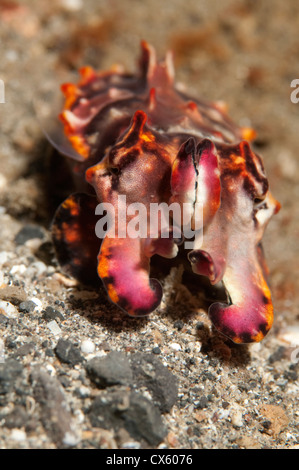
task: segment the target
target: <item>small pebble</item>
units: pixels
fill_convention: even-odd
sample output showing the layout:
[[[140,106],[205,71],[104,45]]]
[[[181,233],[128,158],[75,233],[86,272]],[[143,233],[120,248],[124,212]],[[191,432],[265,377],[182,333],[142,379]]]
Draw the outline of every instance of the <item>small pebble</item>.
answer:
[[[42,261],[38,261],[33,263],[29,266],[29,267],[27,271],[29,276],[37,275],[38,276],[46,272],[47,270],[47,266]]]
[[[19,264],[21,265],[14,265],[9,272],[13,275],[14,274],[24,274],[26,272],[27,268],[24,264]]]
[[[299,326],[297,325],[291,325],[287,327],[286,327],[280,331],[278,335],[278,339],[288,344],[293,346],[298,345],[299,347]]]
[[[157,355],[161,353],[161,349],[159,347],[155,347],[152,349],[152,353]]]
[[[178,320],[174,322],[174,327],[178,329],[178,330],[182,330],[184,326],[184,322],[182,320]]]
[[[39,309],[41,308],[43,304],[42,304],[41,300],[35,297],[33,297],[29,300],[33,302],[34,302],[38,310]]]
[[[95,350],[95,345],[91,340],[87,339],[87,340],[82,341],[81,346],[81,351],[86,354],[89,354],[94,352]]]
[[[104,388],[113,385],[129,385],[132,381],[132,370],[128,358],[128,356],[120,352],[114,351],[102,358],[97,356],[87,362],[86,367],[87,373],[92,381],[100,388]]]
[[[80,441],[81,440],[78,432],[67,432],[66,433],[62,441],[64,445],[72,447],[76,446]]]
[[[42,311],[42,317],[45,321],[50,322],[50,321],[58,319],[62,321],[64,320],[64,317],[62,313],[55,309],[51,306],[47,306],[45,310]]]
[[[176,351],[180,351],[181,349],[181,348],[180,344],[176,343],[170,343],[169,346],[170,348]]]
[[[209,401],[207,397],[205,396],[204,396],[200,397],[200,398],[196,404],[196,408],[201,409],[203,409],[208,407],[208,401]]]
[[[8,317],[14,318],[18,316],[18,311],[14,305],[7,301],[0,300],[0,310],[3,314],[4,315]]]
[[[243,425],[242,413],[240,411],[236,411],[232,414],[231,418],[231,422],[234,426],[238,427],[242,427]]]
[[[12,440],[20,442],[26,440],[27,437],[25,431],[24,431],[20,429],[13,429],[10,436]]]
[[[19,311],[23,313],[29,313],[33,312],[36,307],[36,304],[32,301],[28,300],[30,301],[25,301],[20,303],[19,307]]]
[[[78,395],[82,398],[85,398],[90,396],[91,392],[89,388],[83,385],[81,386],[77,389],[77,391]]]
[[[83,361],[84,359],[81,355],[79,350],[71,341],[63,339],[59,339],[55,349],[56,356],[60,359],[60,361],[68,364],[75,365]]]
[[[55,367],[51,364],[50,365],[49,363],[45,365],[45,368],[47,372],[48,372],[50,376],[54,376],[56,375],[56,371]]]
[[[47,327],[49,328],[53,335],[60,335],[62,331],[61,329],[55,320],[54,320],[47,323]]]

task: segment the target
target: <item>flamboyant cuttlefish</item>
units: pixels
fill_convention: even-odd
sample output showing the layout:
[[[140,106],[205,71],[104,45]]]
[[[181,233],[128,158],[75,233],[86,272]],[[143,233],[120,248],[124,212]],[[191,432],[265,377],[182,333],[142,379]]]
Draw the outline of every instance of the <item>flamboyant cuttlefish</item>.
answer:
[[[159,305],[162,297],[161,283],[149,277],[151,257],[156,254],[166,258],[175,257],[186,226],[194,230],[193,246],[186,253],[194,272],[208,277],[212,285],[222,281],[227,293],[227,303],[215,302],[209,308],[208,315],[216,328],[237,343],[260,341],[270,329],[273,321],[273,309],[270,292],[266,281],[267,271],[261,244],[264,229],[271,216],[279,211],[279,204],[270,193],[261,158],[252,151],[248,142],[254,137],[254,131],[238,127],[228,118],[223,105],[191,98],[179,87],[175,86],[172,56],[168,54],[163,62],[157,62],[154,49],[143,41],[139,73],[135,75],[126,73],[119,67],[100,73],[87,66],[80,70],[81,78],[77,85],[68,83],[61,86],[65,98],[64,107],[59,117],[63,124],[63,130],[73,150],[70,154],[73,173],[83,189],[65,200],[58,209],[53,224],[53,238],[60,264],[72,275],[86,282],[99,275],[111,300],[131,315],[147,315]],[[152,208],[162,203],[167,206],[175,203],[182,211],[181,216],[171,217],[169,228],[165,227],[162,215],[154,231],[148,221]],[[94,232],[99,218],[97,208],[100,202],[114,208],[114,221],[101,240]],[[128,234],[125,230],[134,219],[134,210],[143,206],[143,224],[147,225],[145,231]],[[181,229],[182,237],[174,235],[174,228]],[[126,214],[125,221],[119,214]]]

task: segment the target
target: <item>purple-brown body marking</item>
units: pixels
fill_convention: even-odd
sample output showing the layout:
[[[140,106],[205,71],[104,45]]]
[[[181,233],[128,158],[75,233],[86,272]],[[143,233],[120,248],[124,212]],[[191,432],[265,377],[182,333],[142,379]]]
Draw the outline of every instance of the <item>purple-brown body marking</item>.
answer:
[[[261,158],[252,151],[248,142],[255,136],[252,130],[239,128],[229,119],[221,105],[191,98],[175,86],[172,58],[169,53],[164,62],[157,62],[154,49],[143,41],[139,72],[135,75],[125,73],[119,68],[99,74],[89,67],[81,68],[81,79],[78,84],[63,84],[62,89],[65,96],[64,108],[60,116],[66,136],[77,153],[73,166],[74,173],[89,184],[89,194],[77,193],[69,197],[58,209],[53,225],[53,235],[59,262],[73,275],[84,281],[92,279],[95,273],[101,278],[111,300],[131,315],[145,315],[154,310],[162,299],[162,288],[158,281],[149,277],[151,257],[156,254],[166,258],[176,257],[178,248],[174,237],[163,238],[161,230],[154,239],[149,230],[146,236],[134,238],[107,235],[101,241],[94,234],[97,219],[95,209],[98,203],[110,203],[115,207],[116,219],[119,211],[128,207],[131,203],[142,203],[148,214],[152,203],[177,203],[182,207],[189,202],[187,217],[192,227],[196,202],[202,203],[202,230],[191,251],[186,252],[194,272],[208,277],[212,285],[222,281],[227,291],[228,303],[213,303],[209,309],[209,317],[216,328],[237,343],[260,341],[270,329],[273,319],[273,309],[270,292],[266,281],[267,273],[261,243],[264,229],[272,215],[279,211],[279,204],[270,194]],[[124,208],[119,208],[118,195],[126,196]]]

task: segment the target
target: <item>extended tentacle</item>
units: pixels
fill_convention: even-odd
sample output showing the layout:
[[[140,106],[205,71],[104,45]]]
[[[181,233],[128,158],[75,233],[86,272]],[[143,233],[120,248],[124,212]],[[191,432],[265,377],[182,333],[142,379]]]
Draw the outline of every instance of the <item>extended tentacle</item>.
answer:
[[[146,254],[144,247],[145,240],[128,238],[124,239],[116,238],[110,238],[109,233],[104,240],[98,258],[98,273],[106,288],[109,296],[112,301],[131,315],[136,316],[141,316],[146,315],[153,311],[160,303],[162,296],[162,289],[159,281],[149,278],[150,259]]]
[[[217,330],[221,332],[237,343],[245,343],[256,342],[262,340],[272,326],[273,320],[273,308],[270,291],[263,274],[262,269],[258,262],[258,257],[255,247],[251,247],[244,252],[244,246],[240,250],[240,242],[235,244],[228,260],[225,273],[223,277],[223,281],[229,295],[229,305],[221,303],[215,303],[210,306],[209,311],[209,316]]]

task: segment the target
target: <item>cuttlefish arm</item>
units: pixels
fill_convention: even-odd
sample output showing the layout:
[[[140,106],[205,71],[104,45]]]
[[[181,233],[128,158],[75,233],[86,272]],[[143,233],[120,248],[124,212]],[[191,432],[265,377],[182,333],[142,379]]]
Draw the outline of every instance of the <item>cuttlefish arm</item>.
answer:
[[[244,343],[257,342],[263,339],[272,326],[273,320],[273,307],[269,288],[263,274],[261,266],[259,265],[256,247],[251,246],[245,250],[239,246],[237,241],[231,247],[233,251],[228,258],[225,273],[223,277],[223,282],[229,297],[229,304],[219,303],[212,304],[209,309],[209,316],[216,329],[230,338],[236,343]]]
[[[122,136],[120,140],[107,154],[101,163],[89,168],[86,174],[87,181],[93,185],[98,195],[99,200],[104,201],[114,208],[111,229],[104,237],[98,257],[98,266],[97,271],[107,291],[109,299],[132,316],[141,316],[149,314],[160,304],[162,296],[162,288],[158,280],[150,278],[150,258],[156,254],[168,258],[176,257],[177,251],[177,246],[174,240],[171,227],[167,227],[168,231],[162,234],[163,224],[159,221],[151,227],[150,206],[151,199],[158,202],[164,198],[165,186],[164,179],[169,167],[168,161],[158,136],[150,132],[146,124],[147,116],[143,111],[136,111],[127,132]]]
[[[110,300],[128,313],[133,316],[142,316],[147,315],[158,307],[161,301],[163,292],[159,281],[149,277],[150,267],[150,258],[155,254],[165,257],[170,258],[176,255],[176,250],[173,249],[174,244],[172,239],[158,239],[154,240],[143,238],[125,238],[109,237],[109,233],[104,239],[98,257],[98,274],[102,281],[108,293]]]
[[[209,277],[212,285],[221,280],[227,292],[228,303],[214,303],[209,308],[208,314],[216,329],[228,337],[236,343],[244,343],[257,342],[263,339],[272,326],[273,320],[273,308],[270,291],[266,279],[266,271],[260,241],[265,224],[270,217],[279,210],[279,206],[269,193],[253,217],[248,217],[249,210],[251,212],[252,203],[244,192],[240,191],[240,195],[236,199],[234,206],[235,212],[227,225],[227,212],[225,205],[219,210],[214,219],[204,234],[202,246],[189,254],[189,258],[193,266],[194,271]],[[264,225],[259,230],[259,224]]]
[[[103,242],[101,248],[98,258],[98,273],[104,284],[109,296],[112,301],[131,315],[138,316],[146,315],[157,307],[161,301],[162,293],[162,289],[160,284],[157,280],[149,278],[149,265],[150,259],[143,253],[143,242],[139,239],[119,239],[106,237]]]

